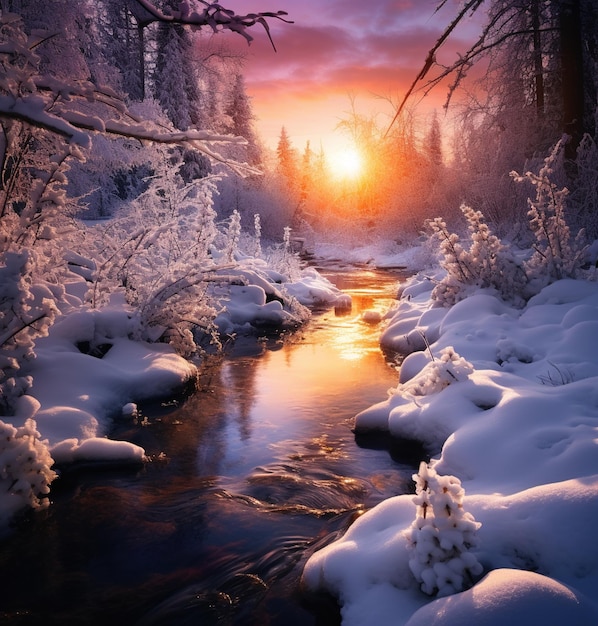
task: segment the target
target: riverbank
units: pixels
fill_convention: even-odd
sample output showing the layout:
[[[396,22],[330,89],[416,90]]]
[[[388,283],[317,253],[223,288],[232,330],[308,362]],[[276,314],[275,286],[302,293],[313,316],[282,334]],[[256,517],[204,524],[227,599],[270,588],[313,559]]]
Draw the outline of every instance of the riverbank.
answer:
[[[342,606],[343,626],[361,626],[365,623],[414,626],[460,626],[464,623],[523,626],[539,622],[552,625],[598,623],[598,546],[594,539],[594,521],[598,515],[598,395],[598,283],[594,280],[560,280],[546,286],[522,308],[512,307],[490,290],[478,290],[449,308],[435,307],[429,294],[442,276],[425,271],[409,281],[382,337],[387,346],[408,354],[401,367],[399,382],[384,399],[356,416],[355,428],[358,433],[376,432],[421,442],[432,457],[430,468],[451,484],[451,493],[465,492],[453,503],[480,526],[474,540],[461,541],[443,530],[443,510],[422,510],[422,498],[443,497],[432,492],[418,496],[400,495],[383,502],[359,518],[341,539],[316,553],[307,564],[303,579],[306,589],[330,592]],[[427,525],[435,538],[428,550],[418,548],[419,530]],[[482,564],[473,574],[472,589],[468,588],[464,563]],[[438,591],[445,586],[453,589],[446,598]]]

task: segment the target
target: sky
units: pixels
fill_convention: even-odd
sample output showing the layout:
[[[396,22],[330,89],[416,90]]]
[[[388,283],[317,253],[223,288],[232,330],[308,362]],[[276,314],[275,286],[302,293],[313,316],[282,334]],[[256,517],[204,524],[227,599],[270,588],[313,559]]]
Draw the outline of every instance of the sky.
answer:
[[[256,128],[267,145],[275,149],[283,125],[296,149],[303,150],[307,141],[317,151],[321,144],[326,152],[346,148],[349,139],[335,128],[341,120],[350,118],[353,107],[360,114],[375,117],[380,127],[385,128],[392,117],[396,105],[421,68],[429,50],[457,12],[458,1],[450,0],[442,10],[435,14],[437,0],[330,0],[326,2],[319,0],[227,0],[224,5],[239,14],[284,10],[293,24],[269,19],[272,35],[277,51],[273,50],[263,29],[259,25],[250,30],[255,39],[249,47],[240,36],[230,33],[224,35],[230,44],[246,53],[245,70],[246,85],[257,119]],[[474,26],[471,21],[448,41],[438,61],[449,62],[456,59],[457,52],[463,49]],[[418,105],[417,114],[425,119],[435,107],[441,111],[447,93],[441,86]]]

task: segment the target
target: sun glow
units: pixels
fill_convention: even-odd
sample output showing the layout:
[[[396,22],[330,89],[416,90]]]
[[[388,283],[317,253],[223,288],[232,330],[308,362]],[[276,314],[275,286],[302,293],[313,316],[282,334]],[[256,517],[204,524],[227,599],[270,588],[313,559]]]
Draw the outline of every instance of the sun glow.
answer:
[[[361,175],[363,168],[363,161],[361,155],[357,149],[353,148],[348,148],[332,153],[329,158],[329,164],[331,172],[335,177],[345,179],[356,179]]]

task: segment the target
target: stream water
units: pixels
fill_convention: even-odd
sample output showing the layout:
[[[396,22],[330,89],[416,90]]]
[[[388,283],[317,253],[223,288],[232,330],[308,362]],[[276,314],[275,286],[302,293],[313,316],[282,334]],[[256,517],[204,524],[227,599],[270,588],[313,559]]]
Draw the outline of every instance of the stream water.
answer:
[[[54,484],[52,507],[21,522],[0,548],[0,624],[23,624],[176,626],[194,624],[309,626],[340,624],[338,610],[331,600],[302,595],[299,584],[302,568],[310,554],[339,536],[357,516],[383,499],[412,489],[411,475],[419,457],[408,450],[390,449],[379,442],[355,440],[350,421],[357,412],[385,398],[387,389],[397,384],[397,372],[378,350],[379,327],[361,320],[362,310],[386,311],[397,291],[400,272],[336,268],[322,271],[353,298],[353,310],[338,315],[333,310],[315,314],[306,328],[283,340],[264,342],[238,342],[230,353],[203,370],[199,391],[178,406],[147,407],[141,423],[121,425],[114,435],[142,445],[153,460],[141,469],[83,469],[67,472]]]

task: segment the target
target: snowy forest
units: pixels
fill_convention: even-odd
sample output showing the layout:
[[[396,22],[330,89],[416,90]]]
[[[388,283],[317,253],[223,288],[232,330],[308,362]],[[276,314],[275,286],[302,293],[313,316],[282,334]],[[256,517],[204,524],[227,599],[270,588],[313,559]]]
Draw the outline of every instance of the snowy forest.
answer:
[[[557,284],[583,284],[583,322],[596,324],[598,249],[598,14],[595,0],[469,0],[454,6],[455,16],[429,51],[393,119],[362,115],[351,103],[336,129],[353,143],[362,165],[355,176],[337,179],[324,148],[294,145],[285,125],[273,150],[260,139],[244,76],[245,58],[222,37],[271,38],[270,24],[283,22],[293,29],[292,15],[265,6],[262,14],[238,15],[219,4],[195,0],[0,0],[0,520],[4,533],[19,515],[48,508],[60,467],[79,461],[142,462],[145,452],[136,445],[108,439],[114,414],[135,413],[137,401],[185,389],[209,355],[219,355],[244,331],[260,335],[301,329],[316,308],[347,307],[347,297],[306,262],[324,241],[348,255],[360,246],[376,246],[387,255],[418,250],[413,282],[403,292],[397,309],[389,313],[381,345],[405,359],[398,389],[382,406],[356,417],[356,431],[380,431],[423,442],[440,463],[422,464],[416,477],[415,506],[399,502],[395,520],[418,514],[408,530],[411,552],[403,560],[410,582],[390,578],[393,586],[427,597],[407,604],[402,623],[456,625],[460,621],[432,621],[431,610],[410,621],[434,597],[463,592],[493,568],[474,536],[481,525],[464,509],[458,461],[442,448],[453,431],[435,427],[417,400],[394,427],[392,415],[407,411],[405,397],[426,398],[475,381],[476,360],[441,337],[451,312],[471,301],[471,317],[497,311],[477,298],[495,298],[504,318],[526,311]],[[341,584],[342,546],[309,562],[303,585],[344,598],[353,581]],[[481,30],[451,66],[437,64],[437,54],[458,24],[485,11]],[[496,363],[514,377],[520,364],[536,362],[538,354],[502,337]],[[555,365],[549,388],[590,384],[597,374],[595,354],[587,371]],[[445,90],[446,108],[423,115],[412,103],[413,95]],[[364,624],[362,610],[374,615],[375,597],[344,611],[343,624]],[[369,549],[366,516],[350,530],[365,554]],[[477,500],[476,518],[489,528],[491,505]],[[496,410],[491,383],[476,406]],[[480,488],[478,499],[503,489],[490,481]],[[445,539],[435,553],[428,537],[436,531]],[[596,325],[586,328],[586,344],[596,346]],[[594,479],[588,497],[595,511],[598,496]],[[555,473],[554,482],[586,476]],[[596,475],[595,461],[579,470]],[[100,368],[111,364],[123,368],[110,374]],[[597,560],[587,582],[597,580]],[[596,420],[595,394],[588,410]],[[545,574],[540,565],[520,568]],[[413,424],[422,411],[422,428]]]

